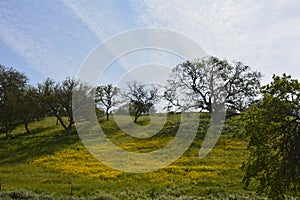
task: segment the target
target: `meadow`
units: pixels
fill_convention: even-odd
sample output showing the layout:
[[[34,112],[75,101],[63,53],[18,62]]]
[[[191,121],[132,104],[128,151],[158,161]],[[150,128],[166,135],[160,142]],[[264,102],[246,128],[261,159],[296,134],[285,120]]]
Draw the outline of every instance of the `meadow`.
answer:
[[[85,148],[75,130],[71,136],[67,136],[61,126],[56,125],[56,118],[48,118],[29,124],[31,132],[27,134],[22,126],[17,127],[11,134],[11,138],[7,140],[3,133],[0,137],[0,178],[1,182],[0,199],[124,199],[264,199],[254,192],[252,186],[245,190],[242,183],[243,172],[241,169],[242,163],[246,157],[245,150],[248,143],[242,129],[234,120],[227,122],[218,143],[208,156],[202,159],[199,158],[199,150],[207,128],[209,118],[205,115],[201,120],[196,138],[188,150],[178,159],[170,165],[155,172],[141,173],[125,173],[106,166],[93,157]],[[109,138],[116,144],[129,151],[142,152],[148,152],[157,149],[170,142],[176,133],[181,118],[177,113],[168,117],[162,130],[150,139],[137,139],[124,133],[115,123],[112,117],[111,121],[100,120],[101,126]],[[140,125],[149,123],[148,116],[143,116],[139,121]]]

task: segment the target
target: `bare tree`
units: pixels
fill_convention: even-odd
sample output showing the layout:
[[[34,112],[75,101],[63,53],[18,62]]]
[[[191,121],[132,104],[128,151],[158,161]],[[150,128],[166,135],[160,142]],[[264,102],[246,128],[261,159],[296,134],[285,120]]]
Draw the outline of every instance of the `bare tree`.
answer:
[[[120,91],[119,88],[111,86],[113,85],[111,84],[107,84],[109,85],[100,86],[96,88],[95,96],[95,100],[97,104],[104,107],[107,122],[109,119],[110,113],[110,109],[114,106],[115,106],[120,102],[118,101],[117,101],[116,97]]]
[[[41,103],[36,100],[38,99],[34,98],[37,96],[36,90],[34,87],[28,86],[21,97],[22,106],[21,106],[19,115],[22,120],[23,123],[27,133],[31,133],[30,132],[28,125],[31,122],[35,120],[39,120],[45,117],[45,110]]]
[[[79,83],[75,79],[68,78],[61,83],[55,83],[52,79],[48,79],[43,83],[38,85],[38,96],[37,94],[38,99],[48,111],[50,113],[54,115],[57,119],[61,125],[66,131],[67,135],[71,135],[72,128],[74,123],[74,120],[72,108],[72,94],[76,89]],[[66,123],[63,119],[63,117],[68,117],[68,122]]]
[[[178,65],[173,71],[173,74],[165,91],[164,96],[168,103],[167,108],[178,107],[184,106],[189,107],[199,108],[202,110],[206,110],[212,113],[214,109],[218,109],[225,106],[227,110],[227,117],[234,115],[247,109],[259,92],[260,85],[261,73],[254,71],[250,71],[250,67],[240,62],[229,63],[228,61],[213,57],[208,57],[201,60],[197,60],[192,62],[188,61]]]
[[[159,101],[160,98],[158,94],[158,87],[156,87],[152,85],[144,85],[140,83],[134,82],[132,83],[128,83],[128,85],[129,91],[124,94],[125,98],[129,101],[129,110],[133,113],[134,117],[134,123],[136,123],[139,117],[143,114],[147,114],[149,113],[152,106]]]

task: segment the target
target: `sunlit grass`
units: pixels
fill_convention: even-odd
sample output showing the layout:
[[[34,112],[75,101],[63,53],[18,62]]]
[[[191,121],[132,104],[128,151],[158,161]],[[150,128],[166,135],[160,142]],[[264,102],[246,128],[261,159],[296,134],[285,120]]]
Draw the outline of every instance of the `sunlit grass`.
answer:
[[[82,147],[78,147],[77,150],[70,149],[66,149],[58,152],[53,155],[50,155],[38,158],[31,163],[33,165],[42,166],[51,169],[58,170],[62,173],[70,173],[78,176],[94,178],[114,178],[118,176],[121,172],[112,169],[102,164],[91,155]]]
[[[169,166],[154,172],[140,174],[122,172],[111,168],[103,164],[96,159],[85,149],[76,133],[69,138],[60,126],[55,125],[55,119],[50,118],[30,124],[32,133],[26,134],[21,126],[12,133],[12,138],[7,140],[1,135],[0,140],[0,178],[3,182],[1,190],[17,190],[23,188],[38,192],[48,192],[60,195],[69,195],[71,185],[73,185],[73,194],[86,197],[100,191],[110,194],[120,199],[128,199],[135,198],[148,199],[153,187],[157,196],[166,196],[170,199],[177,196],[199,197],[214,194],[232,194],[236,193],[247,194],[241,183],[242,175],[240,168],[244,158],[245,140],[235,139],[228,135],[222,135],[216,146],[207,157],[200,159],[198,155],[204,134],[205,128],[200,127],[198,135],[187,152]],[[127,150],[137,152],[149,152],[160,148],[169,143],[175,135],[178,127],[179,115],[173,115],[167,119],[166,124],[160,133],[150,139],[138,139],[128,135],[118,128],[113,121],[102,121],[101,125],[108,137],[116,144]],[[206,122],[201,122],[203,127]]]

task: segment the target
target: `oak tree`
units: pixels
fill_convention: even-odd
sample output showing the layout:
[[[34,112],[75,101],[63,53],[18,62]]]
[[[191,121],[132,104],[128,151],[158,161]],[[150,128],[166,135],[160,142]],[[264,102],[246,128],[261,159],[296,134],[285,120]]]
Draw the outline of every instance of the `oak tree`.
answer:
[[[227,108],[227,117],[237,114],[246,110],[258,94],[260,86],[261,73],[255,71],[251,71],[250,67],[240,62],[234,62],[230,63],[226,60],[223,60],[216,57],[207,57],[202,59],[193,61],[187,61],[179,65],[174,68],[171,78],[165,92],[164,96],[168,103],[167,109],[171,109],[173,107],[180,107],[184,106],[188,108],[199,108],[213,113],[213,109],[217,109],[223,107]]]
[[[12,68],[7,68],[4,66],[0,65],[0,123],[3,128],[8,139],[13,129],[22,122],[20,115],[20,112],[22,108],[22,97],[26,89],[27,83],[27,77],[23,74],[19,72]]]
[[[116,98],[119,92],[120,92],[119,88],[115,87],[111,84],[107,84],[109,85],[98,86],[96,89],[95,94],[95,98],[96,104],[100,105],[100,106],[104,107],[107,122],[109,120],[110,110],[113,106],[116,106],[119,102]]]
[[[136,123],[139,117],[143,114],[149,114],[150,111],[154,104],[158,102],[160,98],[158,92],[158,87],[157,87],[153,85],[147,85],[135,82],[131,83],[128,83],[128,87],[129,89],[124,95],[128,102],[129,110],[133,113],[134,117],[134,123]]]

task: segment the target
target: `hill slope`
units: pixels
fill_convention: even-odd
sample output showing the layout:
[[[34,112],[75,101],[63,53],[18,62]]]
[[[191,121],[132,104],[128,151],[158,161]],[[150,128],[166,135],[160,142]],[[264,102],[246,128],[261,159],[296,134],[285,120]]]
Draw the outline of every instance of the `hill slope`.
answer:
[[[231,134],[223,134],[215,147],[207,157],[201,160],[198,156],[207,121],[201,121],[198,136],[187,152],[171,165],[158,171],[149,173],[139,174],[126,173],[111,169],[98,161],[85,149],[76,133],[68,137],[60,127],[55,124],[55,118],[48,118],[41,121],[30,124],[31,134],[26,134],[22,127],[18,127],[12,134],[11,138],[7,141],[1,134],[0,141],[0,178],[2,182],[1,191],[8,191],[23,189],[39,193],[51,194],[56,198],[64,198],[71,195],[79,197],[95,197],[100,194],[105,199],[148,199],[152,196],[161,199],[186,199],[221,198],[235,197],[244,199],[255,198],[253,192],[244,190],[241,183],[242,173],[240,169],[244,156],[244,150],[247,143],[242,139],[233,138]],[[140,141],[122,132],[113,121],[102,121],[101,125],[110,139],[127,150],[145,152],[157,149],[171,141],[178,127],[179,116],[174,115],[169,117],[165,126],[158,135],[149,141],[144,140]],[[146,117],[139,122],[147,121]],[[1,195],[9,196],[9,192]],[[27,194],[23,190],[19,193]]]

